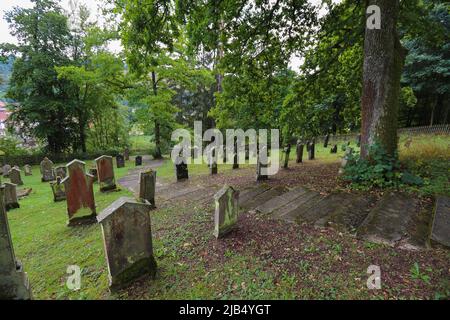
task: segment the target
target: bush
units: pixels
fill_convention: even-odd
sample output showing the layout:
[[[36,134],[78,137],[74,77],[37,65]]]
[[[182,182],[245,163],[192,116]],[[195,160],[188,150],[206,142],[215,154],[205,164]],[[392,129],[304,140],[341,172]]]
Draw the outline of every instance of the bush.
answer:
[[[17,156],[26,155],[30,153],[26,150],[27,149],[21,147],[20,144],[19,140],[16,139],[12,137],[1,137],[0,140],[0,155],[9,156]]]
[[[347,155],[347,161],[342,178],[347,181],[351,182],[352,187],[359,189],[369,189],[374,187],[383,188],[397,188],[401,185],[414,185],[419,186],[423,184],[423,180],[419,177],[405,170],[398,159],[397,154],[389,155],[379,143],[376,143],[369,148],[369,154],[367,159],[362,159],[358,153],[351,153]]]

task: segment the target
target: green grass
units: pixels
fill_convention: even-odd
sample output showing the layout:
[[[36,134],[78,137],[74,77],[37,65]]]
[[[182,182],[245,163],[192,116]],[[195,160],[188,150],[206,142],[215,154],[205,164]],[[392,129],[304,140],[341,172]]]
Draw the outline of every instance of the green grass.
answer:
[[[130,150],[132,153],[135,152],[139,152],[146,151],[146,153],[149,153],[152,148],[154,147],[154,143],[151,142],[151,137],[146,135],[141,135],[143,136],[130,136],[129,138],[130,146]]]

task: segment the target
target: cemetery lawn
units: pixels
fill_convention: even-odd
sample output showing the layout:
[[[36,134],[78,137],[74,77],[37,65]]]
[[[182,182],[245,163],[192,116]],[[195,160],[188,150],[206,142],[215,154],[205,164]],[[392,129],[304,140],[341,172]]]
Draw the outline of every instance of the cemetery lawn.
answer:
[[[250,212],[241,213],[238,228],[219,242],[213,236],[213,205],[179,201],[163,206],[152,212],[153,247],[158,266],[156,279],[141,279],[128,288],[116,293],[109,293],[107,271],[100,226],[96,224],[71,228],[67,227],[66,202],[54,203],[49,183],[40,183],[39,167],[33,166],[33,176],[23,176],[24,186],[33,188],[32,194],[19,201],[21,208],[9,211],[8,216],[16,255],[22,262],[29,277],[35,299],[438,299],[450,296],[450,253],[442,249],[430,249],[419,251],[408,251],[370,243],[332,229],[317,229],[309,225],[296,225],[267,219]],[[343,153],[340,147],[336,156],[318,145],[315,162],[305,161],[302,177],[292,175],[290,170],[282,179],[273,178],[277,182],[287,185],[301,183],[315,190],[326,192],[342,186],[334,176],[340,163],[336,162]],[[94,190],[98,214],[120,196],[133,196],[125,188],[118,192],[100,193],[96,183]],[[65,284],[68,276],[66,272],[68,265],[79,265],[82,269],[81,290],[71,292]],[[235,175],[239,178],[253,180],[254,166],[248,166],[232,171],[229,165],[220,165],[218,179]],[[368,278],[367,269],[371,265],[381,265],[382,290],[367,290],[366,283]],[[157,177],[165,181],[174,181],[173,163],[166,161],[157,171]],[[190,166],[190,176],[200,181],[208,179],[206,165]],[[115,169],[116,180],[127,174],[128,169],[134,168],[134,162],[128,161],[125,168]]]

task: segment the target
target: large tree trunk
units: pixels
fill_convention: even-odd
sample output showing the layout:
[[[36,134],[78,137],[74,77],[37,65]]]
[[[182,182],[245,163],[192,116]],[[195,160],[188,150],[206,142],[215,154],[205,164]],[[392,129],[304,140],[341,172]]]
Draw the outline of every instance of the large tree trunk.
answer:
[[[155,138],[155,151],[154,155],[153,155],[155,159],[160,159],[162,158],[161,145],[161,137],[160,124],[159,120],[155,114],[155,126],[154,130]],[[157,95],[157,89],[156,74],[153,70],[152,73],[152,78],[153,92],[156,97]]]
[[[364,52],[363,81],[362,104],[361,147],[361,155],[365,158],[368,154],[369,146],[378,141],[389,154],[394,154],[397,148],[397,128],[400,86],[400,79],[406,53],[399,40],[396,27],[399,9],[399,0],[367,0],[366,5],[377,5],[381,12],[381,29],[366,29],[365,33]]]

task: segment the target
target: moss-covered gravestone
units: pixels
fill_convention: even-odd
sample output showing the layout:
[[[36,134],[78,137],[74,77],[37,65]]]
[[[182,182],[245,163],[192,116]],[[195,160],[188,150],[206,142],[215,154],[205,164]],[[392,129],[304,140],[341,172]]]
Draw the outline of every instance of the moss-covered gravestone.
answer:
[[[24,170],[25,176],[32,176],[32,167],[30,165],[26,164],[25,166],[24,164]]]
[[[114,190],[116,189],[116,185],[115,180],[113,164],[113,159],[111,156],[103,155],[95,160],[97,168],[98,180],[100,187],[100,191],[103,192]]]
[[[9,175],[9,171],[11,170],[11,166],[9,164],[5,164],[2,168],[2,171],[3,177],[7,178]]]
[[[143,201],[148,201],[154,208],[155,206],[155,199],[156,177],[156,171],[150,170],[143,172],[140,173],[140,177],[139,198]]]
[[[101,225],[104,243],[105,254],[108,266],[110,287],[114,290],[125,286],[134,280],[146,275],[155,276],[157,266],[153,255],[150,212],[152,208],[151,205],[138,202],[130,198],[121,197],[100,213],[97,218],[98,221]]]
[[[12,183],[18,185],[23,185],[23,182],[21,178],[21,170],[17,168],[12,168],[9,172],[9,178],[11,182]]]
[[[5,198],[5,187],[0,186],[0,300],[13,299],[27,300],[32,298],[27,275],[23,270],[22,264],[16,259],[11,238],[4,200]]]
[[[215,203],[215,215],[214,220],[215,224],[214,235],[217,239],[227,234],[236,224],[238,219],[239,207],[238,209],[239,191],[234,190],[231,186],[226,185],[214,195]]]
[[[42,182],[46,182],[55,180],[55,177],[53,167],[53,162],[46,157],[41,161],[40,166],[40,171],[42,176],[41,180]]]
[[[16,188],[16,184],[5,182],[4,185],[5,209],[8,211],[12,209],[19,208],[20,206],[18,202],[17,192]]]
[[[302,163],[303,157],[304,144],[299,140],[298,139],[296,146],[296,163]]]
[[[67,168],[68,176],[61,181],[64,185],[67,203],[67,210],[69,219],[68,224],[70,226],[87,223],[91,223],[96,221],[96,212],[93,188],[94,176],[85,173],[85,163],[76,159],[67,164]]]
[[[63,182],[62,184],[61,182],[62,180],[60,176],[57,176],[57,180],[50,183],[52,189],[54,200],[54,202],[57,202],[66,200],[66,195]]]

